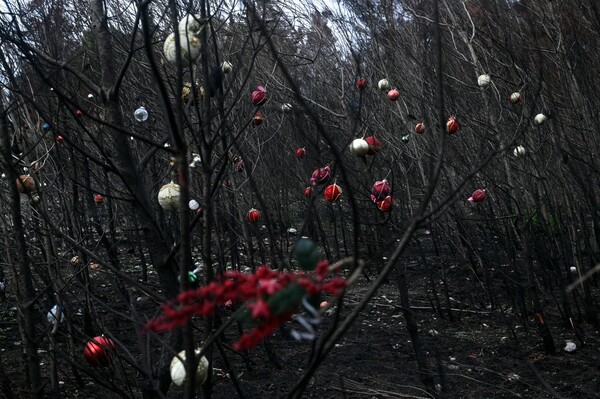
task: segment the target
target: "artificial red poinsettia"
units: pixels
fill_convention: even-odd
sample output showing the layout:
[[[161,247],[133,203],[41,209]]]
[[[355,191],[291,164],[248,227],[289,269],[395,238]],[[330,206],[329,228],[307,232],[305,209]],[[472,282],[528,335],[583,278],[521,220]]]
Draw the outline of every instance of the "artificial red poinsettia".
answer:
[[[251,322],[255,327],[241,336],[239,341],[233,344],[234,350],[247,350],[254,347],[271,334],[284,322],[290,320],[299,307],[303,298],[307,295],[315,295],[323,292],[336,296],[348,285],[345,278],[333,276],[337,270],[329,265],[329,261],[321,261],[314,266],[314,272],[278,272],[263,265],[258,268],[254,274],[247,274],[235,271],[226,272],[207,285],[180,293],[176,298],[162,305],[162,314],[147,323],[146,329],[155,332],[170,331],[188,323],[193,316],[212,317],[219,306],[231,307],[235,303],[245,303],[242,311],[238,313],[238,320]]]

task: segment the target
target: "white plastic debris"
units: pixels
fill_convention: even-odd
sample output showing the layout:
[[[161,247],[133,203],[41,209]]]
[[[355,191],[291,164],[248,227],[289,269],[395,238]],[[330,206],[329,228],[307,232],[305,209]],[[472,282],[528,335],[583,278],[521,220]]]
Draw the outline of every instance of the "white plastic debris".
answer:
[[[570,352],[570,353],[575,351],[576,349],[577,348],[575,343],[571,341],[567,341],[566,344],[566,346],[564,348],[565,351]]]

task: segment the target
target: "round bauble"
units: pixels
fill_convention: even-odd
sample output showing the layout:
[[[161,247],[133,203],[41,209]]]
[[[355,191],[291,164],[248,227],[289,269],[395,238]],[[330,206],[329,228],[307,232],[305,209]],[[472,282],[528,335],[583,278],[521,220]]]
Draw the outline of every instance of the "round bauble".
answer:
[[[331,177],[331,170],[329,166],[326,166],[322,168],[316,168],[313,172],[310,181],[311,185],[324,184],[328,182]]]
[[[63,137],[64,136],[58,135],[55,141],[57,143],[55,144],[60,144],[62,143],[64,139]]]
[[[102,336],[95,336],[92,340],[88,341],[85,347],[84,352],[87,361],[93,366],[108,366],[112,355],[112,352],[116,349],[116,345],[112,339]]]
[[[399,91],[395,89],[393,89],[388,92],[387,96],[390,101],[397,101],[400,95]]]
[[[486,198],[487,194],[486,195],[486,190],[482,189],[478,189],[474,191],[472,195],[469,199],[471,201],[477,203],[483,202]]]
[[[488,86],[491,82],[491,78],[489,74],[483,74],[478,77],[478,84],[480,87],[484,87]]]
[[[58,323],[62,323],[64,321],[65,317],[64,311],[64,307],[60,307],[60,316],[59,313],[59,309],[58,305],[55,304],[50,310],[47,314],[47,319],[49,323],[54,324],[58,322]]]
[[[295,156],[299,159],[304,157],[306,150],[305,152],[305,148],[297,148],[295,151]]]
[[[352,141],[349,147],[350,152],[355,155],[359,157],[363,157],[367,155],[369,151],[369,143],[363,139],[361,138],[357,138]]]
[[[514,156],[518,158],[520,157],[524,157],[526,154],[526,150],[524,146],[520,145],[516,147],[515,148],[513,152]]]
[[[307,198],[311,197],[313,192],[313,189],[310,187],[306,187],[303,192],[304,197]]]
[[[378,82],[378,86],[379,90],[383,91],[387,91],[389,90],[391,86],[389,81],[386,79],[382,79]]]
[[[18,191],[22,193],[27,194],[31,193],[35,190],[36,186],[36,185],[35,181],[31,175],[22,175],[17,178],[16,183]]]
[[[182,386],[186,379],[186,372],[184,363],[186,359],[185,351],[181,351],[177,356],[173,357],[170,366],[170,375],[174,384],[178,386]],[[199,360],[198,367],[196,371],[196,379],[195,377],[196,384],[200,385],[206,382],[208,375],[209,363],[206,357],[202,356]],[[195,355],[199,356],[201,349],[195,349]]]
[[[251,97],[252,104],[255,106],[258,106],[263,104],[267,102],[268,98],[267,96],[266,89],[262,86],[258,86],[257,89],[252,92]]]
[[[459,129],[459,124],[458,124],[456,116],[451,116],[448,120],[447,122],[446,129],[449,134],[455,134]]]
[[[291,112],[293,108],[291,104],[289,103],[285,103],[281,105],[281,111],[285,113]]]
[[[372,188],[371,193],[371,197],[372,201],[377,202],[384,199],[391,194],[391,187],[388,181],[384,179],[380,181],[376,181]]]
[[[83,111],[79,109],[77,109],[75,113],[77,117],[78,115],[79,117],[83,116]]]
[[[104,197],[102,195],[98,194],[97,193],[94,197],[94,203],[97,205],[102,205],[104,202]]]
[[[189,14],[180,21],[178,25],[178,30],[181,35],[187,36],[189,35],[198,36],[205,26],[205,23],[203,23],[200,14],[195,15]]]
[[[364,140],[368,143],[369,147],[368,155],[373,155],[378,152],[380,151],[381,144],[379,139],[373,136],[369,136],[364,138]]]
[[[195,199],[191,199],[188,204],[189,209],[193,211],[197,211],[200,207],[200,205]]]
[[[519,102],[522,100],[522,96],[521,95],[519,92],[514,92],[510,94],[509,101],[514,104]]]
[[[327,187],[324,192],[324,196],[327,201],[331,203],[335,201],[341,196],[342,192],[342,191],[341,187],[336,184],[332,184]]]
[[[257,209],[251,208],[247,215],[247,218],[250,223],[255,223],[261,220],[261,213]]]
[[[172,182],[162,186],[158,194],[158,202],[162,208],[168,211],[176,211],[180,209],[180,202],[179,204],[180,196],[180,186]]]
[[[361,78],[358,78],[356,82],[356,87],[360,90],[361,90],[367,87],[367,83],[365,79]]]
[[[174,64],[177,62],[176,47],[175,41],[178,40],[180,44],[182,63],[184,66],[188,66],[192,62],[200,55],[201,45],[199,38],[192,35],[184,35],[171,33],[165,40],[163,47],[163,51],[166,59],[170,62]]]
[[[380,211],[383,212],[390,212],[393,208],[393,206],[394,202],[392,197],[391,196],[387,196],[386,198],[382,200],[377,202],[377,206]]]
[[[260,125],[264,122],[265,118],[264,114],[263,114],[259,112],[254,115],[252,122],[254,126],[258,126]]]
[[[232,67],[233,67],[231,63],[227,61],[224,61],[221,66],[222,71],[224,74],[228,74],[232,72]]]
[[[401,141],[404,143],[408,143],[410,140],[410,135],[405,135],[401,137]]]
[[[547,120],[548,119],[547,116],[542,113],[540,113],[536,115],[534,119],[535,124],[540,125],[544,124]]]
[[[415,127],[415,132],[419,134],[420,134],[424,133],[425,129],[425,127],[424,123],[418,123]]]
[[[148,118],[149,114],[147,110],[146,110],[144,106],[141,106],[135,110],[134,113],[134,118],[137,122],[141,123],[145,122]]]

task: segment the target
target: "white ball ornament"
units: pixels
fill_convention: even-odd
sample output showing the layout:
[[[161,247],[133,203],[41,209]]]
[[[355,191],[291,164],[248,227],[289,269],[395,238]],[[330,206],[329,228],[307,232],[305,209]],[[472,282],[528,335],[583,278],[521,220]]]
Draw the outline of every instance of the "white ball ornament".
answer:
[[[390,90],[391,86],[389,81],[386,79],[381,79],[380,81],[379,79],[378,86],[379,90],[383,91],[387,91]]]
[[[173,358],[170,365],[170,372],[171,378],[174,384],[181,386],[184,384],[186,377],[186,373],[185,366],[182,360],[185,361],[186,357],[185,355],[185,351],[181,351],[178,355]],[[200,359],[196,373],[196,383],[199,385],[203,384],[207,379],[208,375],[209,362],[203,355]],[[196,356],[200,355],[199,354],[201,349],[195,349]]]
[[[181,35],[187,36],[191,35],[198,36],[203,29],[205,25],[202,21],[200,15],[195,15],[189,14],[180,21],[178,25],[178,30]]]
[[[526,150],[524,146],[520,145],[516,147],[513,152],[514,156],[518,158],[520,157],[524,157],[526,154]]]
[[[228,74],[232,72],[232,69],[233,67],[231,63],[227,61],[224,61],[221,66],[222,71],[224,74]]]
[[[369,145],[367,141],[361,138],[358,138],[353,140],[349,147],[350,152],[357,156],[362,157],[366,155],[369,151]]]
[[[179,210],[180,204],[179,205],[180,193],[180,186],[172,182],[162,186],[158,194],[158,202],[162,208],[168,211],[175,211]]]
[[[148,118],[149,114],[145,107],[141,106],[134,111],[134,117],[137,122],[141,123],[145,122]]]
[[[478,77],[478,85],[481,87],[485,87],[489,85],[491,81],[491,78],[489,74],[483,74]]]
[[[198,202],[194,199],[191,199],[189,202],[189,207],[192,211],[196,211],[200,206]]]
[[[510,94],[509,101],[514,104],[520,102],[522,98],[521,94],[518,92],[514,92]]]
[[[64,309],[61,309],[60,315],[59,317],[58,305],[55,304],[48,313],[47,316],[48,323],[55,324],[56,322],[61,323],[63,322],[65,317],[64,314]]]
[[[165,40],[163,50],[165,57],[170,63],[177,63],[176,48],[175,40],[179,40],[181,51],[182,62],[184,66],[188,66],[192,62],[200,55],[201,45],[199,38],[192,35],[184,35],[172,33]]]
[[[547,116],[542,113],[540,113],[536,115],[534,119],[535,124],[540,125],[544,124],[547,120]]]
[[[283,105],[282,103],[281,110],[282,112],[286,113],[291,111],[293,107],[292,106],[290,103],[284,103]]]

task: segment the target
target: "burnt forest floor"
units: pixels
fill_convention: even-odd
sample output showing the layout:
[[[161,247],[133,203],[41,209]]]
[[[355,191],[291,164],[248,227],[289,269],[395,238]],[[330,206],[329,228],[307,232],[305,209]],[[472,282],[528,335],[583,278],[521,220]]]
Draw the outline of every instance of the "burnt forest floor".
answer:
[[[545,355],[532,316],[524,320],[518,316],[508,293],[500,289],[501,281],[495,294],[497,305],[493,310],[468,262],[448,256],[442,259],[421,252],[425,249],[411,246],[399,262],[398,267],[405,267],[411,301],[428,363],[443,398],[551,398],[550,388],[563,398],[600,398],[599,332],[584,323],[576,322],[584,341],[578,340],[562,322],[550,295],[546,302],[547,321],[553,334],[557,350],[555,355]],[[430,398],[420,381],[413,347],[400,306],[398,289],[393,277],[381,287],[369,305],[326,358],[302,397],[311,398]],[[226,349],[246,398],[284,398],[303,373],[309,359],[312,345],[307,341],[296,342],[287,334],[292,327],[289,323],[269,339],[270,357],[264,344],[249,352],[247,359]],[[1,302],[0,346],[5,373],[16,393],[20,390],[22,348],[15,320],[14,304],[10,300]],[[81,373],[81,380],[77,381],[68,363],[59,357],[59,376],[62,398],[117,398],[85,373]],[[98,312],[106,316],[112,334],[133,347],[137,344],[134,330],[130,323],[119,321],[105,309],[99,308]],[[213,394],[214,399],[238,397],[231,380],[223,374],[216,374]],[[342,314],[347,314],[367,290],[370,283],[362,277],[347,293]],[[139,375],[129,371],[126,379],[120,376],[121,370],[95,369],[96,374],[120,383],[139,384]],[[110,281],[102,281],[103,274],[95,273],[97,295],[114,299]],[[49,376],[51,363],[48,341],[44,340],[41,344],[42,372]],[[447,313],[440,314],[432,308],[436,294],[443,308],[449,302],[453,309],[451,322]],[[234,326],[225,334],[225,343],[231,343],[239,338],[238,328]],[[446,297],[442,290],[440,262],[443,263],[449,291]],[[318,329],[318,337],[326,330],[334,316],[326,315]],[[148,310],[146,317],[152,317],[158,306],[149,301],[140,307]],[[578,348],[570,354],[563,349],[567,340],[575,342]],[[169,392],[169,398],[183,397],[181,388],[174,387]],[[68,338],[59,334],[56,344],[68,349]],[[225,369],[223,362],[215,349],[214,367]],[[74,315],[72,324],[79,329],[80,315]],[[80,354],[81,367],[89,368]],[[435,282],[436,292],[431,291],[431,281]],[[10,397],[1,391],[0,398]],[[128,315],[128,308],[119,309]]]

